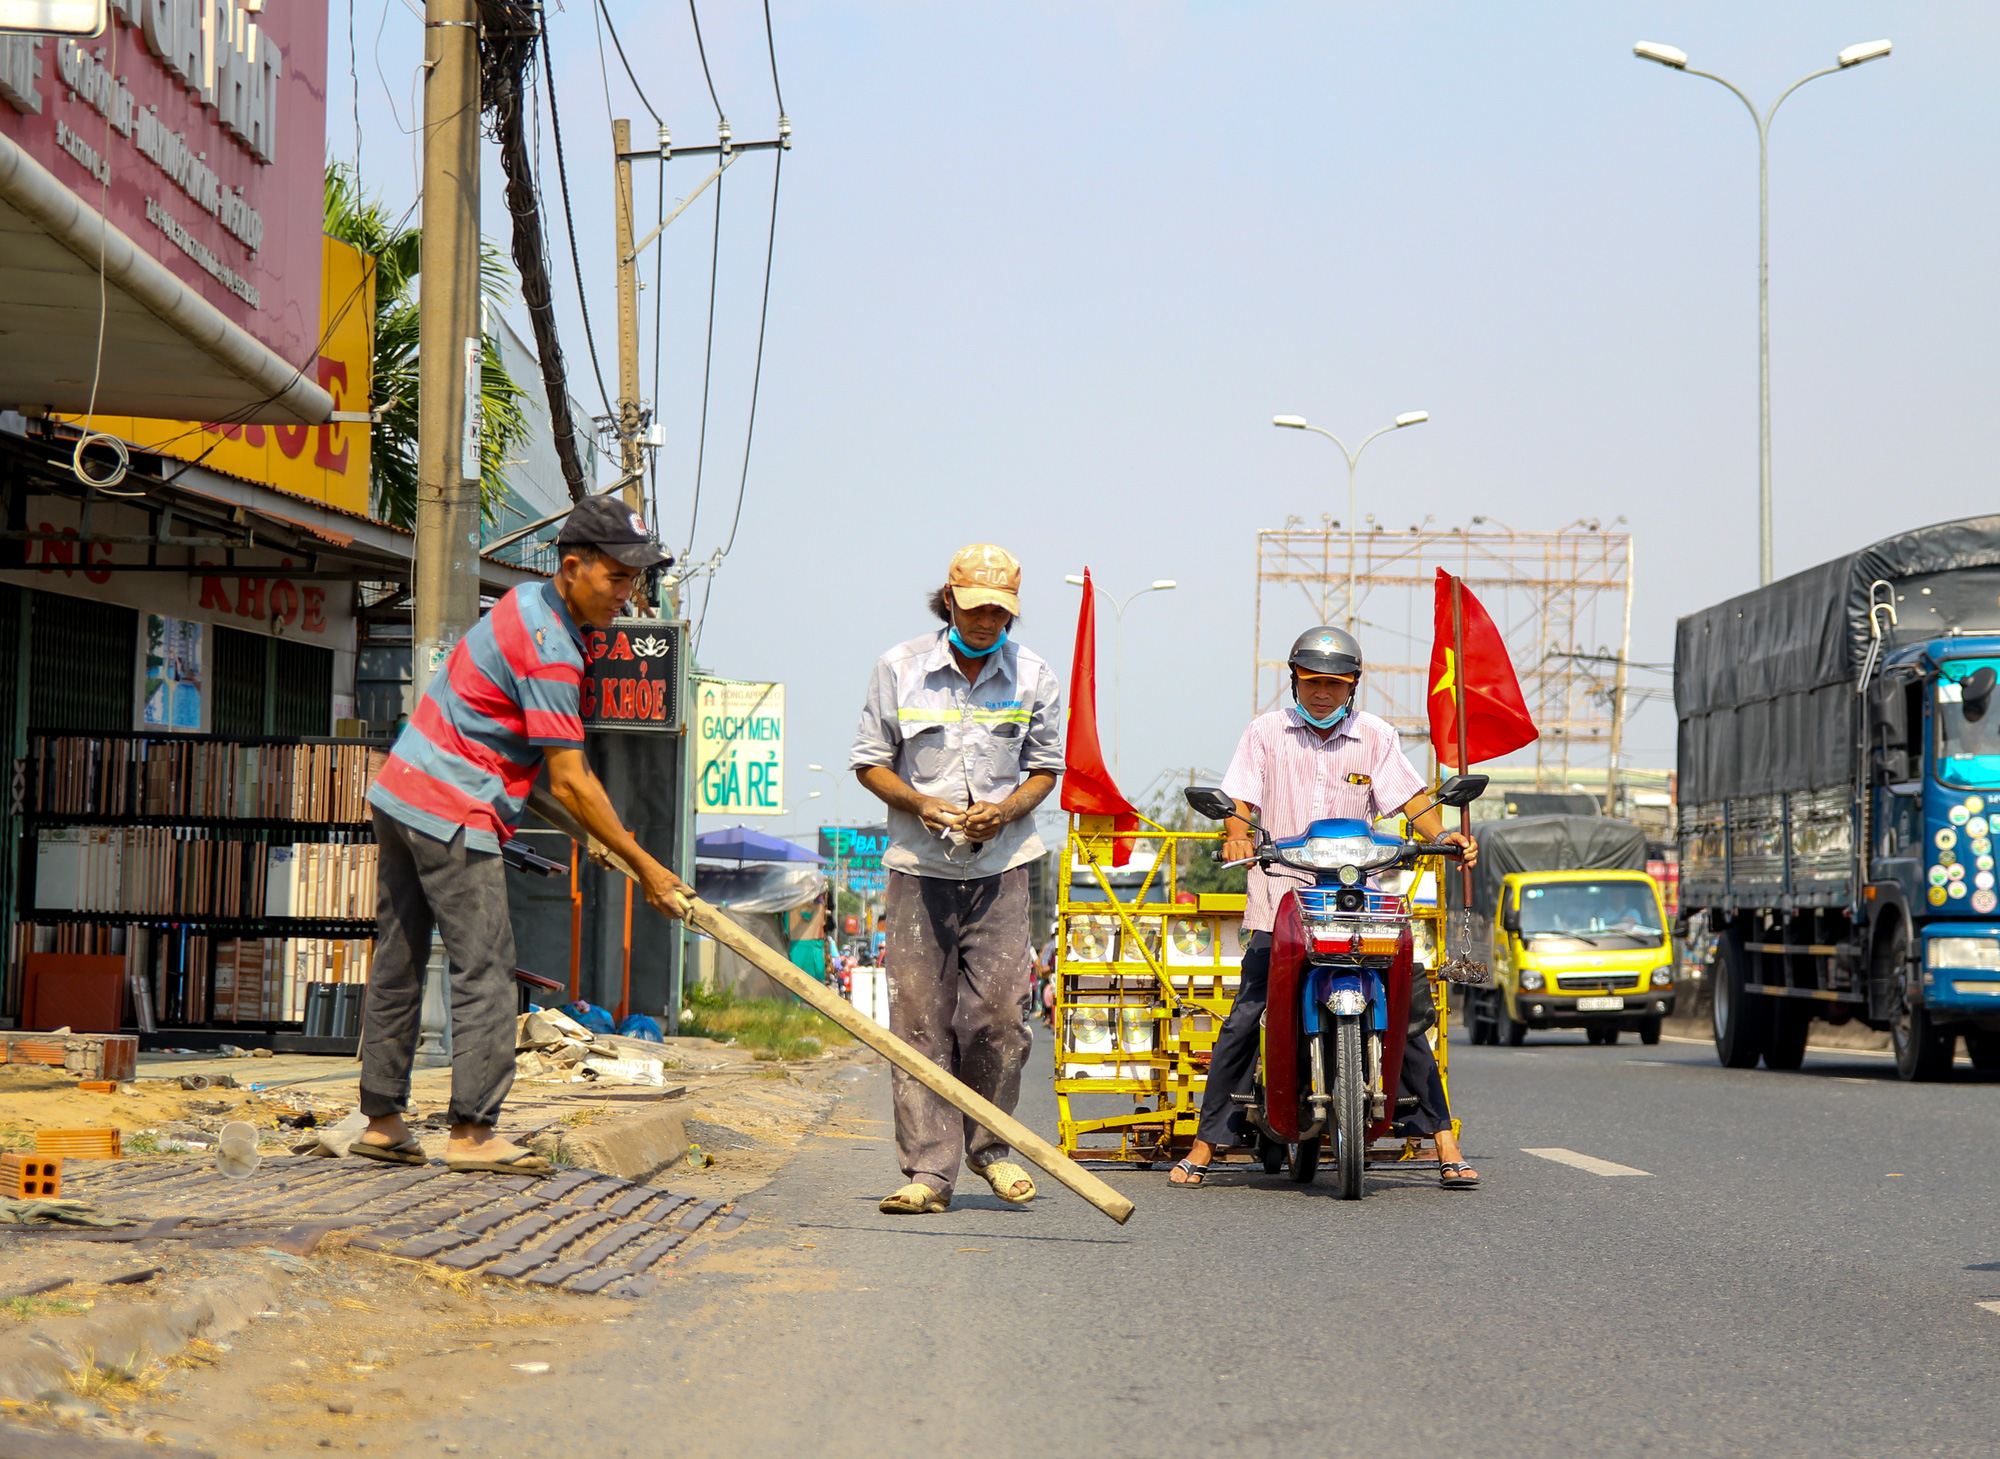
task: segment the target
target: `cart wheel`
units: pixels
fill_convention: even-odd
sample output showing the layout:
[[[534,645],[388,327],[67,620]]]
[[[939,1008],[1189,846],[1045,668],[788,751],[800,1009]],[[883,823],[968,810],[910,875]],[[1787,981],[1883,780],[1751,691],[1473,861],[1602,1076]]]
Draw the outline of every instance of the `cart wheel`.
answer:
[[[1267,1174],[1275,1176],[1284,1170],[1287,1159],[1287,1145],[1259,1136],[1258,1151],[1262,1167]]]
[[[1317,1137],[1290,1146],[1290,1178],[1295,1184],[1310,1184],[1316,1176],[1323,1141]]]

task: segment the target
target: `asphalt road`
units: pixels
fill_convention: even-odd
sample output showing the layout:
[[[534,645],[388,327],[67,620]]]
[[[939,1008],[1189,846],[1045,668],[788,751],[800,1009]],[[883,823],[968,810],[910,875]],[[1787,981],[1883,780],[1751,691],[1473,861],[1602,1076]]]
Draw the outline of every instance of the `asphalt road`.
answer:
[[[1725,1071],[1702,1044],[1592,1048],[1568,1033],[1514,1048],[1458,1048],[1453,1099],[1485,1188],[1450,1194],[1419,1173],[1371,1173],[1364,1201],[1334,1201],[1328,1173],[1309,1189],[1233,1166],[1206,1190],[1169,1189],[1163,1172],[1110,1174],[1139,1208],[1121,1229],[1057,1186],[1027,1210],[1004,1207],[969,1175],[951,1212],[924,1218],[883,1218],[874,1203],[900,1181],[888,1143],[887,1072],[859,1082],[834,1124],[746,1207],[762,1223],[634,1315],[617,1347],[562,1380],[572,1422],[541,1441],[549,1454],[1078,1455],[1778,1455],[1993,1454],[2000,1446],[2000,1309],[2000,1236],[1993,1219],[2000,1090],[1963,1070],[1950,1086],[1902,1086],[1887,1059],[1814,1052],[1800,1074]],[[1041,1030],[1023,1116],[1053,1132],[1047,1039]],[[1645,1174],[1603,1174],[1526,1151],[1562,1150]],[[485,1454],[531,1454],[518,1427],[492,1433]]]

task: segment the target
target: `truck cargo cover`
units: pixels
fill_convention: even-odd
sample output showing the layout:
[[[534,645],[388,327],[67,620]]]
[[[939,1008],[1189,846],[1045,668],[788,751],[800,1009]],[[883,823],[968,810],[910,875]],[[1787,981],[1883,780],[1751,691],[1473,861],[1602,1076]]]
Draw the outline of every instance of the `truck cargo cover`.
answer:
[[[1869,648],[1868,602],[1872,583],[1885,580],[1896,588],[1898,621],[1883,651],[1958,632],[2000,632],[2000,515],[1987,515],[1915,529],[1685,617],[1677,625],[1674,679],[1679,732],[1679,799],[1684,806],[1776,792],[1818,789],[1850,781],[1854,775],[1855,708],[1853,687]]]
[[[1571,870],[1647,870],[1646,838],[1642,829],[1631,822],[1603,817],[1554,815],[1519,818],[1483,823],[1476,828],[1480,858],[1474,869],[1476,906],[1485,913],[1497,902],[1501,880],[1508,874],[1526,871]],[[1461,879],[1448,874],[1447,880],[1455,889]]]

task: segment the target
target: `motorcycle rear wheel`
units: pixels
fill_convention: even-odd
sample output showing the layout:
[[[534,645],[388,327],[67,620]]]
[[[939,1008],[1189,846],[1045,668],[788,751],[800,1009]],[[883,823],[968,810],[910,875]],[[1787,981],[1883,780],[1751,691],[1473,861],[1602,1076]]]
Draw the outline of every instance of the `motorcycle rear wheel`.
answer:
[[[1332,1087],[1338,1199],[1357,1200],[1363,1195],[1366,1134],[1366,1070],[1359,1016],[1345,1016],[1338,1018],[1334,1032]]]

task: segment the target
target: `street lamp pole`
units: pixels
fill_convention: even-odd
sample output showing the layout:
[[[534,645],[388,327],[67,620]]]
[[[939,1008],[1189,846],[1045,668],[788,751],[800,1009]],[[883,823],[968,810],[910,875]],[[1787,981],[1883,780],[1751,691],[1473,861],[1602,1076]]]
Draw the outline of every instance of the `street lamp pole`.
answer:
[[[834,913],[837,941],[841,914],[840,903],[847,890],[844,873],[846,842],[841,833],[840,794],[843,777],[819,764],[809,764],[807,768],[811,772],[828,776],[834,783],[833,800],[836,846],[834,864],[834,882],[835,886]]]
[[[1122,735],[1122,613],[1138,597],[1150,592],[1173,590],[1178,586],[1176,580],[1160,579],[1132,593],[1121,604],[1107,591],[1092,583],[1093,588],[1104,595],[1114,608],[1115,629],[1114,638],[1114,777],[1119,773]],[[1079,575],[1066,576],[1066,582],[1080,587],[1085,584],[1085,578]]]
[[[1347,462],[1349,491],[1348,520],[1349,556],[1346,607],[1347,630],[1352,634],[1356,624],[1356,530],[1357,526],[1356,479],[1359,456],[1374,439],[1395,430],[1428,421],[1428,412],[1419,410],[1400,414],[1388,425],[1365,437],[1351,453],[1340,438],[1307,422],[1302,416],[1276,415],[1271,423],[1277,427],[1310,431],[1332,441],[1341,451]],[[1322,602],[1322,615],[1326,609]]]
[[[1741,89],[1718,75],[1689,68],[1687,54],[1675,47],[1649,42],[1635,43],[1634,56],[1719,83],[1743,101],[1757,129],[1759,144],[1759,211],[1760,215],[1759,280],[1759,561],[1760,585],[1768,585],[1774,578],[1770,403],[1770,364],[1768,307],[1768,134],[1776,111],[1790,95],[1808,82],[1891,54],[1891,42],[1885,39],[1851,46],[1837,54],[1836,65],[1813,72],[1786,89],[1762,114]]]

